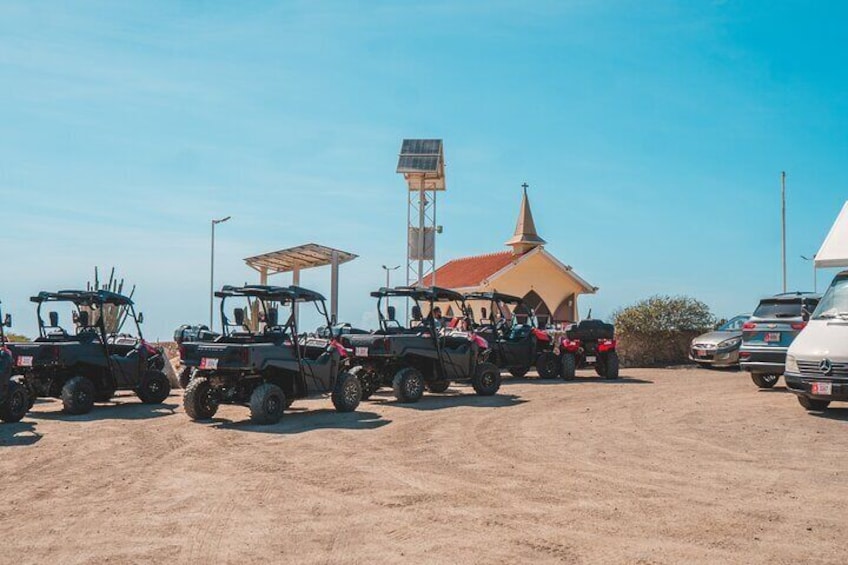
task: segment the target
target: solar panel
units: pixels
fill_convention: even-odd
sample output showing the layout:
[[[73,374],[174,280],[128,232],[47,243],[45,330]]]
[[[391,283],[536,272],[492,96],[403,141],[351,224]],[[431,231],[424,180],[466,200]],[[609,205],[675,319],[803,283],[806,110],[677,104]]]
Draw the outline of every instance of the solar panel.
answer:
[[[406,139],[403,140],[397,168],[397,173],[440,173],[442,162],[442,140],[438,139]]]

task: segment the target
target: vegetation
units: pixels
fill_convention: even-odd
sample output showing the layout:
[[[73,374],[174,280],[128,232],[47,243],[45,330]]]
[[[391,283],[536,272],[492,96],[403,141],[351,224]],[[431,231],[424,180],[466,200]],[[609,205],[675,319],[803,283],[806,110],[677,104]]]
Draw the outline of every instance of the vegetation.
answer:
[[[632,305],[616,311],[613,315],[613,321],[617,332],[623,334],[634,333],[653,334],[671,332],[705,331],[715,326],[715,318],[706,304],[694,298],[686,296],[678,296],[674,297],[657,295],[640,301]]]
[[[653,296],[621,309],[612,314],[619,343],[617,347],[623,366],[666,366],[687,363],[689,344],[694,337],[714,327],[715,319],[707,305],[696,299],[685,296]]]
[[[31,340],[24,335],[7,332],[5,334],[6,341],[11,342],[26,342]]]

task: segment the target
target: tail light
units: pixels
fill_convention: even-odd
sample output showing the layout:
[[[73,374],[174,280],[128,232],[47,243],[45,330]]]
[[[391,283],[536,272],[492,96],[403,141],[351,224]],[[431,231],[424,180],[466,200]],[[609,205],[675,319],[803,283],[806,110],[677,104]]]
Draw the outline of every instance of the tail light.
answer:
[[[51,349],[51,354],[53,362],[54,361],[58,361],[60,358],[61,350],[59,346],[54,345]]]
[[[600,352],[607,352],[615,349],[617,341],[613,339],[603,339],[598,342],[597,351]]]
[[[739,353],[740,358],[746,359],[750,357],[752,353],[743,351]]]
[[[532,332],[538,341],[545,342],[545,343],[550,342],[551,338],[549,334],[537,328],[532,328]]]
[[[800,322],[792,323],[790,327],[794,330],[802,330],[806,327],[807,323],[806,321],[804,322]]]
[[[752,322],[745,322],[742,327],[743,330],[751,330],[756,329],[757,325],[756,323]]]
[[[385,337],[382,341],[383,347],[385,352],[390,352],[391,348],[391,340]]]
[[[565,338],[562,342],[562,348],[569,352],[576,352],[580,348],[581,342],[579,339],[572,340]]]
[[[247,348],[243,348],[239,351],[241,364],[244,365],[248,365],[250,360],[249,351]]]
[[[146,351],[148,355],[154,356],[158,354],[159,353],[158,349],[149,343],[145,341],[142,341],[142,345],[143,347]]]

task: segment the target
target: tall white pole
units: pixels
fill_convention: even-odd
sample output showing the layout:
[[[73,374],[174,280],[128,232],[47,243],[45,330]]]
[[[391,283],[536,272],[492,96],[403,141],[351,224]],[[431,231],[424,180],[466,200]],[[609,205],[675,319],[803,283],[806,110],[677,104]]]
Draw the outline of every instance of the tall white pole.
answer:
[[[209,328],[213,330],[213,317],[214,295],[214,268],[215,246],[215,231],[216,221],[212,219],[211,226],[211,248],[210,271],[210,281],[209,304]]]
[[[782,264],[783,286],[783,293],[787,292],[787,277],[786,254],[786,214],[785,191],[785,182],[786,174],[784,170],[781,174],[781,195],[782,217]]]

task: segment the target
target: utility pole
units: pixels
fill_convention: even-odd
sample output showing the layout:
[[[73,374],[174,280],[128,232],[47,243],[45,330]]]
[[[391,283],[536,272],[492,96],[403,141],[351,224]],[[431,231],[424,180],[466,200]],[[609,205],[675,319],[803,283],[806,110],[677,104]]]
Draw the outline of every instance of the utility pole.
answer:
[[[213,219],[211,222],[211,249],[210,272],[210,287],[209,310],[209,328],[213,330],[213,315],[214,293],[214,270],[215,248],[215,225],[228,221],[232,216],[228,216],[221,219]]]
[[[785,181],[786,175],[785,171],[781,171],[781,196],[782,218],[782,265],[783,287],[783,292],[787,293],[787,276],[786,253],[786,212],[785,189]]]

